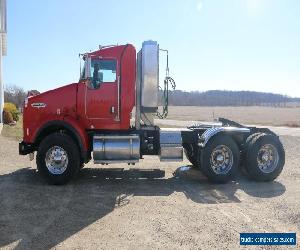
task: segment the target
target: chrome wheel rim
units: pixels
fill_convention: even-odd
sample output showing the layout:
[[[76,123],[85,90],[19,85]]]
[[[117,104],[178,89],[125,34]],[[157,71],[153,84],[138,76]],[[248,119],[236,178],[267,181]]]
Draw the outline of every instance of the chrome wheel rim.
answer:
[[[264,173],[269,173],[273,172],[276,168],[278,164],[279,160],[279,155],[277,150],[275,146],[271,144],[265,144],[259,149],[257,157],[257,163],[260,170]]]
[[[231,149],[225,145],[219,145],[215,148],[214,148],[211,154],[210,161],[211,166],[213,171],[217,174],[227,174],[231,169],[233,165],[233,154]]]
[[[47,151],[45,159],[46,166],[50,173],[55,175],[59,175],[64,173],[67,168],[68,164],[68,156],[66,151],[61,147],[57,146],[53,146]]]

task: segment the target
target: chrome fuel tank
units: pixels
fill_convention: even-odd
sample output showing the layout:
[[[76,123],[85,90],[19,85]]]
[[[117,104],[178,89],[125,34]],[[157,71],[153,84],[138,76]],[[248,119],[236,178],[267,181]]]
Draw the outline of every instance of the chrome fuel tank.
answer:
[[[93,155],[94,163],[115,163],[119,162],[132,163],[138,162],[140,158],[140,139],[139,135],[95,135],[93,138]]]

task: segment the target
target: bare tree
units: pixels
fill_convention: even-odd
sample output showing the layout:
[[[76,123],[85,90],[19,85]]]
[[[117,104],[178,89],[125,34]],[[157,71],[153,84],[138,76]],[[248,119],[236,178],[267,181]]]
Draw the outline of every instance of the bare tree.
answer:
[[[4,91],[4,98],[5,102],[9,102],[14,103],[17,107],[18,108],[22,107],[24,101],[27,95],[27,94],[24,90],[24,89],[15,85],[10,85],[6,87]]]

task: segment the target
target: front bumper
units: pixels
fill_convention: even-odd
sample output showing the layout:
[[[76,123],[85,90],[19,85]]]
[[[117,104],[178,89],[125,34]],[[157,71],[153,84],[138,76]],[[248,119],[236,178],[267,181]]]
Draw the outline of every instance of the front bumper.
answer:
[[[26,155],[31,153],[35,151],[35,149],[34,144],[28,143],[26,143],[22,141],[22,142],[19,143],[19,154],[22,155]]]

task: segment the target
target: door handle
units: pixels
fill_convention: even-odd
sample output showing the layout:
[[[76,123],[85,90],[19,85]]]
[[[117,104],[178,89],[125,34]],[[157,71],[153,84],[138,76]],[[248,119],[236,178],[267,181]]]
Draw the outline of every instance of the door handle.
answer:
[[[113,106],[111,106],[111,109],[110,111],[113,115],[115,112],[115,107]]]

